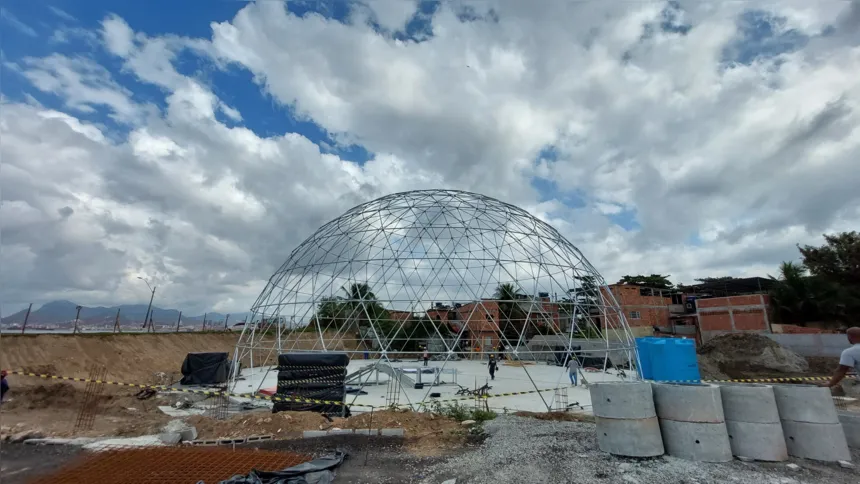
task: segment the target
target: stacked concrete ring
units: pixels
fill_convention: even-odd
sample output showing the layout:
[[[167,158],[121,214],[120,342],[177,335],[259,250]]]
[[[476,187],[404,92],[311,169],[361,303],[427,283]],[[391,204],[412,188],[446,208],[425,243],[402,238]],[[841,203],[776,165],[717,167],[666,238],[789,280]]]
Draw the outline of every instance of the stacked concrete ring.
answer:
[[[726,425],[733,455],[763,461],[784,461],[788,459],[788,453],[772,386],[755,384],[723,384],[720,390]]]
[[[589,386],[593,411],[596,419],[597,438],[599,447],[602,451],[616,455],[634,457],[651,457],[664,455],[664,448],[654,404],[651,386],[648,382],[598,382]]]
[[[723,409],[719,385],[694,385],[654,383],[654,400],[666,450],[669,455],[688,460],[708,462],[727,462],[733,459]]]
[[[810,385],[776,385],[773,390],[786,441],[788,453],[793,456],[822,461],[850,461],[851,457],[846,438],[829,389]]]

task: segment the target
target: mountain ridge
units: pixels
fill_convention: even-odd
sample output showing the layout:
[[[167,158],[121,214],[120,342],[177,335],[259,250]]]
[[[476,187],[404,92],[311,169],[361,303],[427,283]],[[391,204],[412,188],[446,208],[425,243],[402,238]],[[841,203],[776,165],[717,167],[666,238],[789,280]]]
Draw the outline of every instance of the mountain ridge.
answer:
[[[107,307],[103,306],[89,307],[82,305],[79,322],[83,324],[101,324],[114,322],[119,309],[120,325],[127,325],[137,323],[142,325],[148,308],[148,304],[126,304]],[[32,310],[28,320],[28,324],[60,324],[74,322],[77,310],[77,304],[67,300],[56,300],[45,303],[37,309]],[[182,315],[182,323],[196,323],[202,326],[204,315],[207,322],[224,324],[228,314],[214,311],[198,315],[190,316]],[[169,309],[152,306],[152,319],[154,323],[176,323],[179,317],[180,311],[175,309]],[[0,319],[0,324],[7,326],[23,324],[27,311],[25,309]],[[243,312],[230,314],[229,322],[237,323],[242,321],[251,313]]]

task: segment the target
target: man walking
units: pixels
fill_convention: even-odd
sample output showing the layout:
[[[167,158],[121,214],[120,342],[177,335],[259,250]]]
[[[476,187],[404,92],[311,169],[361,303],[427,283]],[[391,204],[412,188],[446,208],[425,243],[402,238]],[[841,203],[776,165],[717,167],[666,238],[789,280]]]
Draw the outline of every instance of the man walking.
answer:
[[[831,388],[841,383],[850,369],[854,369],[856,376],[860,379],[860,327],[852,327],[847,330],[846,334],[848,341],[852,346],[842,351],[839,362],[839,366],[830,380],[820,385]],[[854,396],[858,382],[847,380],[843,384],[843,388],[847,396]]]
[[[491,380],[494,380],[496,369],[497,371],[497,363],[495,358],[493,354],[490,354],[489,362],[488,365],[489,371],[491,378]]]
[[[579,367],[579,363],[575,355],[571,354],[568,361],[567,365],[570,381],[573,386],[577,386],[577,379]]]

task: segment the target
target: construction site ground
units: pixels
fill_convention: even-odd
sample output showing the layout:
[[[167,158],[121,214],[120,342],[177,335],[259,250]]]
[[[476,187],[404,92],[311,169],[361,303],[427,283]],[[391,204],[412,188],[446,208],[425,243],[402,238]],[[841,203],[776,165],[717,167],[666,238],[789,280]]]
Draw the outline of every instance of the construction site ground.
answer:
[[[729,463],[714,464],[686,461],[666,456],[649,459],[620,458],[603,453],[597,447],[593,423],[560,421],[508,415],[486,423],[482,435],[468,437],[440,449],[432,455],[415,454],[415,438],[397,438],[350,436],[266,441],[240,447],[293,452],[318,456],[336,449],[345,450],[350,455],[337,472],[335,483],[349,484],[393,483],[439,484],[454,478],[457,484],[517,484],[539,482],[590,484],[640,484],[654,483],[700,484],[722,482],[758,484],[797,484],[814,482],[824,484],[855,484],[860,478],[860,470],[842,468],[837,464],[793,459],[789,462],[771,463],[734,461]],[[37,446],[21,444],[0,445],[0,478],[5,483],[24,483],[36,476],[53,473],[77,457],[81,451],[71,446]],[[853,454],[855,463],[860,461],[860,451]]]
[[[243,412],[223,420],[205,414],[182,418],[197,429],[200,440],[270,434],[275,438],[255,445],[318,455],[339,446],[352,455],[338,472],[337,482],[408,482],[436,484],[456,476],[458,483],[586,482],[591,483],[683,482],[687,484],[713,482],[740,482],[784,484],[807,482],[838,483],[860,482],[856,469],[841,469],[837,465],[794,460],[802,470],[791,470],[784,464],[749,463],[707,464],[688,462],[666,457],[639,461],[608,456],[597,449],[591,417],[583,414],[509,410],[511,414],[491,403],[501,416],[485,424],[486,435],[475,435],[453,419],[428,413],[386,410],[358,413],[347,419],[327,419],[315,413],[297,412],[272,413],[267,409]],[[187,398],[187,394],[162,392],[142,401],[135,397],[138,389],[105,385],[98,399],[98,413],[90,429],[74,429],[84,399],[85,384],[11,375],[9,400],[0,407],[0,433],[10,437],[24,435],[51,437],[131,437],[158,433],[172,418],[157,409]],[[149,384],[173,383],[186,353],[211,349],[181,335],[120,335],[109,338],[50,336],[11,338],[3,336],[2,368],[83,377],[94,363],[109,367],[108,379]],[[699,355],[703,378],[754,378],[799,376],[819,376],[831,373],[836,363],[834,359],[804,359],[754,338],[739,342],[728,338]],[[37,446],[0,442],[0,481],[23,482],[37,472],[49,472],[76,458],[80,448],[69,446]],[[337,428],[387,428],[404,427],[406,438],[370,438],[352,435],[301,440],[301,431]],[[236,335],[214,334],[203,343],[228,350]],[[548,372],[545,383],[556,383],[561,368],[544,366],[535,373]],[[497,378],[512,378],[523,369],[502,367]],[[534,394],[504,398],[538,398]],[[27,341],[32,344],[32,352],[27,353]],[[142,357],[138,365],[134,355]]]

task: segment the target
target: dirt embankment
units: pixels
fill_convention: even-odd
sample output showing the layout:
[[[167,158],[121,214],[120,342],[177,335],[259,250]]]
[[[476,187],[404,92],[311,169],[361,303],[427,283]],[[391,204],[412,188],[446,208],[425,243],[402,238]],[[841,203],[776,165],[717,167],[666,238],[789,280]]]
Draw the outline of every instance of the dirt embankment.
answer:
[[[64,376],[87,377],[92,365],[104,365],[107,370],[107,379],[137,383],[155,383],[154,375],[159,372],[180,375],[181,364],[188,352],[227,352],[232,356],[238,337],[238,333],[176,333],[172,334],[107,334],[75,335],[3,335],[0,344],[0,368],[11,370],[22,370],[37,373],[46,373]],[[10,377],[15,379],[15,385],[44,384],[43,380],[18,376]]]
[[[810,374],[810,363],[798,354],[762,335],[750,333],[734,333],[719,336],[710,340],[699,348],[698,355],[700,370],[704,378],[716,379],[735,378],[756,378],[802,376],[817,376]]]

